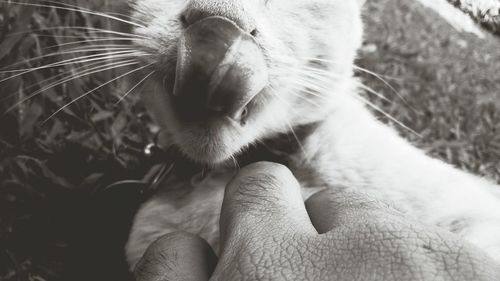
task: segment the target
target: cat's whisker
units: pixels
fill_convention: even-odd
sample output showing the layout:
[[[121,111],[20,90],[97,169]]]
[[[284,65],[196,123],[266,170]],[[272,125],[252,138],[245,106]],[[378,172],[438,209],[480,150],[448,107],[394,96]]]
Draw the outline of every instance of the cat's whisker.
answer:
[[[304,93],[311,95],[322,100],[327,100],[327,96],[321,95],[322,92],[326,92],[329,90],[328,89],[317,84],[318,81],[313,80],[311,77],[294,77],[294,78],[290,80],[290,84],[293,86],[292,89]],[[316,103],[313,103],[313,105],[320,107],[320,105]],[[309,102],[313,102],[311,100],[307,99],[305,99]],[[297,94],[299,93],[295,93],[293,94]]]
[[[11,76],[4,79],[0,80],[0,84],[1,83],[23,75],[36,71],[40,70],[54,67],[58,67],[66,65],[87,63],[93,61],[108,60],[120,58],[136,58],[142,56],[147,56],[148,54],[137,52],[128,52],[126,53],[122,53],[118,54],[114,53],[110,55],[108,54],[99,54],[95,55],[83,56],[76,58],[69,59],[54,63],[38,67],[32,68],[17,74]]]
[[[308,94],[306,95],[312,96],[316,98],[318,98],[323,101],[327,101],[327,98],[323,96],[319,95],[316,93],[310,90],[305,89],[301,89],[300,92],[301,93]],[[323,105],[316,102],[306,98],[306,100],[310,101],[312,104],[318,106],[316,107],[320,107]]]
[[[310,158],[307,156],[307,152],[304,147],[294,130],[293,127],[288,119],[285,119],[286,124],[290,131],[293,135],[296,141],[297,141],[297,145],[299,146],[302,151],[304,155],[306,160]],[[290,102],[279,95],[275,94],[273,94],[273,96],[281,101],[282,103],[290,105]],[[293,111],[296,116],[297,114],[297,112],[293,107],[289,106],[290,110],[292,110]],[[271,91],[271,93],[274,93],[274,91]]]
[[[289,55],[285,55],[276,53],[273,53],[273,58],[285,59],[280,62],[286,63],[290,62],[297,63],[297,60],[300,59],[307,61],[318,61],[323,60],[315,57],[302,57],[294,55],[293,56]],[[341,62],[337,62],[333,60],[326,60],[330,63],[335,64],[341,64]]]
[[[287,125],[290,131],[294,137],[299,147],[304,155],[304,158],[307,164],[310,160],[310,157],[307,152],[304,146],[298,137],[289,120],[290,119],[285,119]],[[285,104],[289,104],[290,106],[290,102],[285,99],[279,95],[275,94],[273,94],[274,97],[278,99]],[[297,114],[297,112],[293,107],[289,106],[290,110],[292,110],[293,111],[296,116]]]
[[[48,85],[24,98],[6,110],[5,114],[10,112],[22,104],[37,96],[50,89],[77,79],[94,74],[109,70],[116,69],[123,67],[131,66],[132,65],[139,64],[139,62],[132,60],[126,60],[117,62],[110,63],[82,71],[78,73],[73,74],[70,76],[56,81],[49,85]]]
[[[119,41],[132,41],[139,40],[142,38],[125,37],[121,37],[101,36],[94,36],[74,35],[53,35],[55,34],[48,35],[40,34],[36,37],[43,38],[50,38],[71,39],[81,39],[85,38],[85,40],[93,40],[106,39],[110,41],[112,40]]]
[[[325,79],[325,78],[311,76],[309,77],[297,77],[296,80],[301,82],[305,84],[304,86],[307,86],[319,92],[325,92],[332,91],[330,90],[332,89],[327,86],[332,85],[332,80]]]
[[[107,12],[108,15],[114,16],[127,18],[132,21],[136,21],[141,24],[145,26],[148,25],[148,22],[145,21],[136,17],[133,17],[133,16],[129,14],[125,14],[116,12]]]
[[[382,114],[389,119],[398,125],[419,137],[423,137],[422,136],[412,129],[410,128],[402,122],[398,120],[393,116],[371,102],[358,95],[352,95],[356,98],[360,100],[365,104],[371,108]],[[325,97],[311,91],[306,90],[302,91],[305,93],[315,95],[313,96],[325,99],[327,99]],[[305,87],[313,87],[316,85],[305,85]]]
[[[96,39],[88,39],[75,41],[64,43],[59,44],[46,47],[45,49],[49,49],[51,48],[68,46],[82,44],[93,42],[97,42],[120,41],[129,42],[128,44],[124,44],[121,46],[129,46],[130,48],[130,44],[139,39],[133,38],[98,38]]]
[[[45,2],[57,4],[55,5],[61,5],[73,8],[86,10],[89,11],[93,11],[89,9],[88,8],[76,5],[73,5],[65,3],[57,2],[58,1],[45,0]],[[137,21],[143,23],[143,24],[147,24],[147,23],[143,21],[128,14],[124,14],[116,12],[109,12],[106,14],[112,15],[125,17],[130,19],[131,20]]]
[[[114,53],[109,51],[124,51],[137,52],[137,50],[130,48],[102,49],[96,49],[96,47],[87,47],[80,48],[74,48],[60,51],[28,59],[24,60],[23,61],[6,66],[3,68],[10,68],[17,65],[26,64],[39,60],[56,56],[72,54],[88,52],[93,52],[106,51],[100,54],[105,55],[112,54]],[[33,68],[28,69],[24,69],[8,70],[0,71],[0,75],[1,74],[13,73],[27,71]]]
[[[296,89],[296,92],[292,92],[292,94],[300,98],[304,101],[318,108],[320,108],[325,105],[318,103],[318,101],[314,99],[311,99],[310,96],[315,96],[310,91],[302,89]],[[322,98],[323,99],[326,101],[326,99]]]
[[[296,80],[290,80],[288,85],[289,93],[314,106],[319,108],[321,105],[312,100],[305,96],[298,93],[306,90],[302,84],[298,84]],[[282,99],[280,95],[273,94],[273,96],[275,96],[279,99],[284,102],[286,102],[286,100]],[[291,110],[295,113],[297,113],[297,111],[292,108]]]
[[[320,92],[328,91],[329,90],[313,82],[317,82],[309,78],[300,77],[294,79],[297,86],[305,87],[301,91],[304,93],[312,95],[318,98],[325,99],[327,98],[317,93],[306,89],[309,88],[314,89]],[[420,135],[400,121],[377,106],[363,98],[356,95],[355,97],[360,99],[367,105],[375,110],[379,112],[400,126],[419,136]],[[372,93],[379,94],[368,87],[366,87],[366,90],[370,91],[370,89]],[[362,88],[365,85],[361,85]],[[313,78],[318,78],[317,76]]]
[[[400,79],[393,77],[381,74],[375,72],[359,66],[355,64],[354,64],[351,66],[355,69],[368,74],[375,77],[376,78],[381,80],[381,81],[385,83],[383,84],[388,83],[389,85],[386,86],[391,86],[390,84],[386,79],[396,80],[400,80]]]
[[[345,63],[345,62],[330,60],[332,59],[328,59],[316,57],[301,57],[302,59],[314,62],[318,62],[336,65],[344,65]],[[353,64],[350,65],[357,69],[364,72],[365,71],[369,71],[371,75],[376,75],[379,77],[383,76],[378,74],[377,74],[366,69],[358,67],[357,65]]]
[[[5,36],[6,38],[8,37],[30,33],[33,33],[43,31],[45,32],[51,30],[64,30],[66,29],[72,31],[87,31],[91,33],[86,33],[79,35],[68,35],[63,37],[69,37],[71,36],[81,38],[88,37],[92,38],[96,38],[96,36],[103,36],[110,35],[122,36],[119,38],[128,38],[143,39],[147,40],[152,38],[136,34],[120,32],[104,29],[90,27],[70,26],[61,26],[57,27],[49,27],[41,29],[32,29],[24,31],[10,33]],[[36,36],[41,37],[55,37],[59,38],[63,36],[36,34]],[[101,38],[106,38],[105,36]]]
[[[332,83],[332,79],[336,79],[336,76],[325,70],[318,69],[309,67],[305,67],[305,70],[301,70],[293,69],[291,70],[305,75],[302,77],[294,77],[293,82],[297,90],[301,91],[304,93],[312,95],[317,98],[324,99],[328,98],[320,94],[321,93],[328,92],[329,90],[324,84],[325,82]],[[375,110],[379,112],[397,124],[408,130],[413,133],[419,136],[420,135],[410,128],[399,121],[394,117],[372,103],[356,95],[355,97],[362,99],[363,102]],[[370,88],[361,84],[360,87],[364,88],[371,93],[376,95],[385,100],[388,100],[386,98]],[[311,91],[313,90],[318,92]]]
[[[88,59],[82,59],[71,62],[74,64],[81,64],[98,60],[111,60],[119,58],[137,58],[146,56],[150,56],[150,54],[140,52],[136,52],[136,53],[133,52],[131,53],[105,55],[100,57]],[[68,63],[63,64],[68,66]],[[59,66],[61,65],[57,65],[55,66]]]
[[[327,98],[325,96],[320,94],[322,89],[316,87],[316,85],[309,83],[311,82],[300,80],[301,79],[297,79],[295,81],[291,82],[291,85],[295,87],[291,87],[299,91],[308,92],[318,98],[325,99]]]
[[[322,92],[327,92],[330,90],[329,89],[315,82],[318,82],[307,78],[301,77],[296,77],[295,80],[296,85],[301,86],[307,89],[314,90],[318,92],[317,95],[319,97],[324,97],[325,96],[318,94]]]
[[[404,129],[408,130],[411,133],[420,138],[423,138],[423,136],[397,119],[388,113],[383,110],[379,107],[371,102],[358,95],[354,95],[356,98],[371,108],[380,113]]]
[[[74,69],[70,70],[65,73],[67,76],[62,75],[62,78],[54,82],[40,91],[42,92],[46,90],[63,84],[68,82],[98,73],[110,70],[121,67],[129,66],[130,65],[139,64],[138,60],[132,59],[123,59],[119,61],[109,62],[104,62],[100,61]],[[74,72],[75,70],[82,69],[84,70]],[[90,66],[95,65],[97,66]]]
[[[273,89],[275,88],[271,86],[271,90],[272,89],[270,92],[272,96],[281,101],[281,102],[285,104],[290,105],[290,101],[289,101],[285,99],[281,96],[277,94],[274,93],[276,93],[276,89]],[[298,113],[296,109],[292,107],[290,107],[290,109],[294,114]]]
[[[421,137],[422,136],[415,131],[407,126],[402,122],[398,120],[390,114],[386,112],[371,102],[358,95],[354,95],[354,97],[360,100],[365,104],[378,112],[382,114],[389,119],[394,122],[398,125],[414,134],[419,137]],[[310,91],[304,90],[304,93],[312,94],[316,97],[322,98],[326,98],[325,97],[318,94]],[[321,87],[317,85],[311,84],[313,85],[302,85],[305,87],[316,87],[320,89],[321,91]],[[323,91],[327,90],[328,89],[323,89]],[[309,81],[304,81],[307,82],[311,82]]]
[[[95,52],[108,53],[112,51],[137,51],[137,49],[135,49],[128,45],[114,44],[90,44],[92,45],[80,46],[75,46],[66,48],[62,48],[61,50],[52,52],[45,56],[51,55],[50,56],[58,55],[64,52],[76,51],[79,52]],[[58,46],[54,46],[54,48],[56,47]],[[43,56],[39,56],[42,57],[43,59]]]
[[[61,54],[60,52],[78,51],[79,52],[96,52],[100,51],[104,53],[112,51],[137,51],[137,50],[127,45],[111,44],[93,44],[95,45],[80,46],[68,48],[64,48],[57,52],[52,52],[56,54]]]
[[[52,57],[81,53],[102,51],[98,54],[93,54],[80,57],[83,58],[108,55],[113,54],[120,54],[138,52],[137,50],[130,48],[124,48],[120,47],[116,52],[111,52],[106,49],[101,48],[97,49],[96,47],[75,47],[77,48],[72,48],[55,52],[50,53],[35,57],[13,64],[3,67],[6,68],[10,68],[17,65],[22,64],[26,64],[35,61]],[[0,71],[0,73],[10,73],[14,72],[25,71],[29,69],[18,69],[16,70],[6,70]],[[52,62],[51,67],[53,64],[57,64]],[[60,62],[65,62],[64,60]],[[72,59],[78,59],[74,58]]]
[[[15,5],[35,7],[42,8],[51,8],[55,9],[82,13],[101,17],[113,20],[134,26],[136,27],[145,28],[145,26],[141,24],[127,20],[114,16],[80,7],[76,8],[68,7],[62,7],[53,5],[49,5],[34,3],[29,3],[7,0],[0,0],[0,3],[11,5]]]
[[[359,70],[372,76],[376,78],[382,82],[384,84],[400,98],[400,100],[404,102],[407,106],[411,107],[407,102],[405,98],[386,80],[379,74],[378,74],[374,72],[358,66],[354,64],[353,63],[353,68]]]
[[[117,35],[128,38],[150,39],[152,38],[141,35],[132,33],[122,32],[111,30],[101,28],[82,26],[54,26],[41,29],[43,28],[37,29],[32,29],[24,31],[18,32],[10,33],[5,37],[16,35],[43,31],[56,30],[68,30],[75,31],[79,30],[84,31],[88,31],[94,33],[100,34],[100,33]]]
[[[374,77],[380,81],[385,85],[407,106],[411,107],[403,96],[385,79],[384,79],[383,75],[374,72],[362,67],[352,64],[352,67],[355,69],[370,75]],[[324,62],[329,62],[333,63],[332,61],[321,59],[316,58],[315,60],[321,61]]]
[[[128,91],[123,95],[120,98],[115,104],[116,105],[123,101],[126,97],[130,94],[139,86],[145,81],[153,75],[157,71],[152,71],[142,79]]]
[[[320,80],[320,82],[327,82],[331,83],[332,82],[327,79],[334,79],[338,77],[325,70],[317,69],[312,69],[308,68],[305,71],[295,70],[292,69],[292,71],[296,71],[299,73],[306,75],[315,80]],[[392,104],[394,102],[389,99],[380,93],[365,85],[361,83],[357,83],[358,87],[375,96],[379,98]],[[313,82],[311,79],[309,82]],[[316,87],[314,88],[320,87],[315,85]]]
[[[289,69],[286,71],[298,73],[300,76],[295,78],[300,79],[306,80],[313,83],[315,87],[319,87],[324,84],[330,85],[339,79],[343,78],[343,76],[326,71],[314,69]],[[326,87],[322,86],[321,90],[328,90]]]
[[[331,79],[341,78],[343,78],[343,76],[338,74],[332,73],[331,71],[323,70],[318,68],[308,67],[302,67],[299,69],[291,69],[291,71],[294,71],[298,73],[310,76],[319,77],[330,79],[330,80],[327,81],[331,81]]]
[[[290,122],[290,121],[287,120],[286,122],[289,129],[297,143],[297,144],[301,150],[304,156],[305,163],[309,163],[311,158],[310,156],[303,145]]]
[[[378,79],[379,80],[389,88],[408,108],[415,112],[418,112],[414,107],[410,105],[406,99],[386,80],[384,79],[382,75],[358,66],[354,64],[353,63],[353,68],[354,68],[361,71],[366,73]]]
[[[107,62],[103,65],[103,61],[99,61],[97,62],[91,63],[86,65],[80,66],[70,70],[60,73],[48,78],[41,81],[37,81],[37,82],[27,86],[23,88],[24,91],[29,90],[37,86],[39,86],[43,85],[47,83],[51,83],[51,81],[55,81],[55,82],[64,80],[65,78],[58,80],[56,80],[62,77],[69,77],[71,76],[66,76],[75,73],[82,73],[78,71],[80,71],[85,68],[85,71],[92,70],[94,66],[101,65],[100,67],[105,66],[111,64]],[[0,102],[4,101],[18,94],[16,91],[15,93],[9,94],[2,98],[0,98]]]
[[[402,100],[405,104],[405,105],[410,106],[407,102],[405,98],[385,79],[383,75],[374,72],[362,67],[352,64],[351,66],[355,69],[370,75],[378,79],[379,80],[398,96],[398,98]],[[306,57],[303,58],[306,59],[313,61],[316,61],[334,64],[342,64],[339,62],[322,58]]]
[[[303,88],[299,87],[292,87],[290,93],[295,96],[308,103],[320,109],[321,105],[312,100],[305,96],[300,94],[301,93],[307,93]]]
[[[371,94],[372,94],[381,99],[392,104],[394,103],[394,102],[386,97],[380,93],[376,91],[370,87],[367,86],[362,83],[357,83],[357,86],[362,89]]]
[[[59,113],[64,110],[68,107],[92,93],[120,79],[137,72],[153,65],[155,63],[149,63],[149,64],[137,68],[110,80],[96,87],[89,91],[88,91],[74,99],[73,100],[62,107],[49,116],[43,123],[44,123],[48,122],[51,118],[55,116]]]
[[[237,170],[241,170],[241,168],[235,156],[234,155],[230,155],[230,159],[232,160],[234,168]]]

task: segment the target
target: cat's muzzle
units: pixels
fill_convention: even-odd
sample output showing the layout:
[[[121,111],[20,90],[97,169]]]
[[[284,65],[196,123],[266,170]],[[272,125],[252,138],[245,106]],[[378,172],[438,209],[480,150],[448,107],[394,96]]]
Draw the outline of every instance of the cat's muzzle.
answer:
[[[204,121],[210,118],[228,117],[234,120],[241,120],[248,112],[247,108],[253,99],[266,88],[268,81],[268,72],[264,55],[253,36],[243,30],[231,21],[222,17],[212,16],[203,19],[189,26],[181,37],[179,43],[175,82],[173,93],[173,99],[177,113],[183,121]]]

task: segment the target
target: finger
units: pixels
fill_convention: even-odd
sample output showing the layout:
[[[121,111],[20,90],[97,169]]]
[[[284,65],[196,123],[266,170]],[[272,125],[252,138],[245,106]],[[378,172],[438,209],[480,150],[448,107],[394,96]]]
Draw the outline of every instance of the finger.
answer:
[[[175,232],[162,237],[150,245],[142,258],[138,263],[134,272],[136,281],[161,281],[165,280],[192,281],[207,281],[210,277],[214,270],[218,259],[207,242],[197,236],[183,232]]]
[[[282,165],[264,162],[259,162],[243,168],[227,186],[221,214],[221,236],[223,242],[236,232],[257,235],[264,235],[271,232],[275,233],[288,230],[316,233],[308,217],[301,194],[299,184],[288,168]]]
[[[390,205],[361,192],[343,191],[332,189],[325,189],[315,194],[308,199],[305,204],[308,213],[312,223],[320,235],[327,232],[337,226],[346,223],[352,223],[356,221],[365,221],[376,216],[387,215],[393,215],[402,216],[402,214]]]

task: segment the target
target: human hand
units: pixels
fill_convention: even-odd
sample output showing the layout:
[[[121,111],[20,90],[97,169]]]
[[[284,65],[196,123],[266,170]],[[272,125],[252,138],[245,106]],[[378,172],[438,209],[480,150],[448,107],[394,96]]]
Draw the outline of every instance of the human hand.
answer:
[[[227,187],[221,215],[221,254],[218,259],[208,244],[197,236],[181,232],[166,235],[151,245],[136,268],[135,275],[137,281],[168,280],[191,280],[195,281],[218,280],[500,280],[500,267],[478,249],[451,233],[434,227],[425,226],[408,218],[390,206],[361,193],[343,192],[328,190],[317,193],[304,204],[301,196],[299,184],[287,168],[272,163],[257,163],[244,168]]]

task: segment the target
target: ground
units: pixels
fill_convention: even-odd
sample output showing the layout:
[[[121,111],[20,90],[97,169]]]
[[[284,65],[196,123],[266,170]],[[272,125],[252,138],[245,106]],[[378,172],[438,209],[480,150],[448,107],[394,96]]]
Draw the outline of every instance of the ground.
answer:
[[[72,241],[81,241],[87,223],[85,214],[92,213],[91,196],[95,191],[117,180],[142,177],[151,165],[140,153],[142,146],[149,142],[150,134],[147,117],[133,98],[117,104],[119,94],[127,91],[114,84],[65,109],[46,123],[42,122],[63,104],[111,77],[110,73],[85,78],[54,89],[21,105],[0,118],[0,280],[68,280],[68,276],[62,277],[63,268],[69,268],[64,262],[71,254],[68,248]],[[365,8],[366,38],[357,65],[379,74],[380,78],[358,71],[365,84],[387,97],[390,102],[371,96],[371,100],[389,114],[415,131],[418,135],[398,125],[394,125],[402,134],[431,155],[453,164],[458,167],[500,182],[500,63],[500,39],[490,36],[482,40],[472,35],[459,33],[431,11],[423,8],[416,0],[368,0]],[[56,26],[110,26],[110,20],[47,8],[31,8],[0,2],[0,68],[47,52],[45,47],[75,40],[64,36],[77,36],[82,40],[96,35],[68,29],[47,29]],[[26,89],[28,85],[60,73],[61,69],[50,68],[0,83],[0,109],[3,113],[13,104],[31,94],[36,88]],[[112,10],[114,1],[84,0],[64,1],[102,11]],[[75,70],[73,65],[64,66],[64,71]],[[42,30],[19,33],[29,28]],[[381,114],[383,121],[395,124]],[[11,74],[0,73],[0,80]],[[46,58],[45,64],[56,58]],[[24,64],[24,68],[37,66]],[[103,253],[95,252],[96,257]]]

